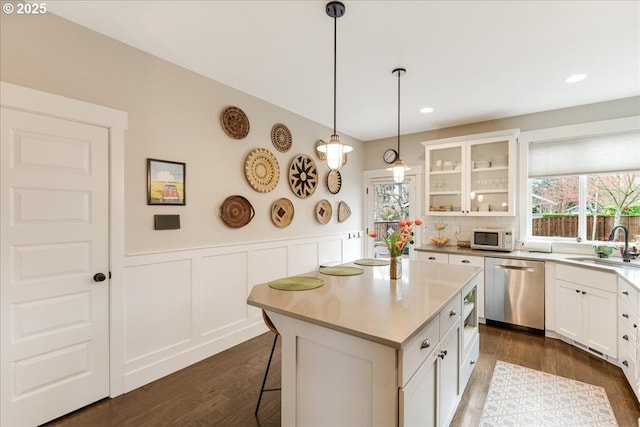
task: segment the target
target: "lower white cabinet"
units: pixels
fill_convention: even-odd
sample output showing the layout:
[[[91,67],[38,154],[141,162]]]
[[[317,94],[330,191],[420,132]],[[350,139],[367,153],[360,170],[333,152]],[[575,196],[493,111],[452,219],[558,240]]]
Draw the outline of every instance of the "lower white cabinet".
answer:
[[[617,279],[615,274],[587,268],[583,268],[558,264],[556,268],[556,332],[565,337],[585,346],[591,350],[615,359],[618,357],[617,344]]]
[[[638,334],[640,326],[640,317],[638,307],[640,295],[636,289],[622,278],[618,278],[618,330],[619,362],[627,380],[634,392],[636,398],[640,400],[640,370],[638,357],[640,354],[640,348],[638,340]]]
[[[441,349],[438,355],[439,361],[438,377],[439,383],[438,392],[438,425],[443,426],[449,425],[458,405],[458,396],[461,394],[459,388],[459,340],[460,328],[455,326],[442,341]]]
[[[436,410],[438,403],[438,383],[437,379],[439,354],[440,349],[438,347],[423,363],[412,378],[399,392],[399,401],[400,413],[399,426],[410,427],[433,426],[437,425]]]
[[[449,424],[456,410],[460,398],[459,379],[459,336],[460,332],[459,321],[450,330],[440,343],[424,361],[405,386],[399,390],[400,427],[445,426]]]
[[[446,253],[432,252],[421,251],[417,251],[417,259],[420,261],[429,261],[439,263],[447,264],[449,257]]]

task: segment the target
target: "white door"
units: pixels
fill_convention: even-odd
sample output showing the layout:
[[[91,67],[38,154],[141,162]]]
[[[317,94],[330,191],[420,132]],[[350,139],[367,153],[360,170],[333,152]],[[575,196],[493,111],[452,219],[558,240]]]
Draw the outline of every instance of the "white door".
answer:
[[[416,175],[407,175],[403,184],[395,184],[389,172],[378,174],[371,173],[366,180],[366,205],[365,209],[366,221],[366,232],[375,231],[381,237],[382,231],[397,227],[397,223],[400,218],[413,218],[420,216],[419,201],[416,183],[418,179]],[[365,236],[365,256],[372,257],[378,256],[384,257],[389,255],[380,241],[380,237],[375,239]],[[421,245],[421,227],[415,227],[414,245],[409,246],[409,257],[415,259],[413,247]],[[373,243],[379,241],[378,246]]]
[[[103,128],[2,108],[1,116],[0,185],[0,229],[1,389],[1,426],[38,425],[109,395],[108,322],[109,285],[108,232],[108,130]],[[107,277],[102,282],[98,272]]]

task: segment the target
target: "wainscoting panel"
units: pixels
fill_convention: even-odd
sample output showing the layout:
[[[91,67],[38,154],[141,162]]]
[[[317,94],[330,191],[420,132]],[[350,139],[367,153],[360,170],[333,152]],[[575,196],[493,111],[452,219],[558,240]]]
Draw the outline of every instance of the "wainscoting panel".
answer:
[[[318,266],[318,243],[316,242],[301,244],[291,246],[290,254],[289,275],[300,275],[306,272],[316,269]]]
[[[247,320],[246,288],[248,269],[248,256],[246,252],[236,253],[203,257],[198,281],[199,285],[194,290],[194,301],[200,321],[195,324],[201,328],[203,336],[224,332],[234,325]]]
[[[130,255],[125,258],[125,306],[124,327],[125,333],[124,392],[130,391],[261,334],[267,330],[258,308],[247,306],[246,301],[252,286],[276,279],[315,270],[321,262],[347,262],[342,255],[349,252],[350,261],[361,257],[362,245],[361,232],[354,232],[284,240]]]
[[[159,358],[172,354],[171,348],[191,340],[192,317],[191,262],[190,258],[172,261],[138,266],[126,269],[125,300],[125,363],[140,364],[145,359],[156,353]]]

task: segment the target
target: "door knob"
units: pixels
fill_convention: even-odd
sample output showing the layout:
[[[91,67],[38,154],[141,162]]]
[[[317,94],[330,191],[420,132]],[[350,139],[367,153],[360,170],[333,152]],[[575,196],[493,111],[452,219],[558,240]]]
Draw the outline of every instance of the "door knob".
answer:
[[[105,280],[106,280],[106,278],[105,274],[101,273],[97,273],[93,276],[93,280],[96,282],[101,282]]]

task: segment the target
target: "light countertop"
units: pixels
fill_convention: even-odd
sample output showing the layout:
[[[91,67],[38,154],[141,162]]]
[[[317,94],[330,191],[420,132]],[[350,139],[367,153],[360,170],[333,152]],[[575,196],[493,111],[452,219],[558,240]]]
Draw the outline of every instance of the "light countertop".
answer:
[[[577,261],[578,258],[587,258],[597,260],[597,256],[593,255],[587,255],[555,252],[551,253],[533,252],[522,250],[515,250],[510,252],[490,251],[465,248],[459,248],[455,246],[448,246],[440,247],[429,245],[418,247],[414,250],[420,251],[435,252],[441,253],[488,257],[527,259],[531,260],[560,262],[565,264],[613,272],[624,279],[640,291],[640,260],[631,261],[630,266],[626,267],[618,267],[614,266],[593,264]],[[608,260],[620,261],[620,258],[615,257]]]
[[[331,276],[315,271],[302,275],[323,278],[324,285],[316,289],[300,291],[287,291],[272,289],[267,283],[254,286],[247,300],[248,304],[342,332],[399,349],[422,327],[439,313],[472,278],[482,270],[475,267],[421,262],[403,259],[402,279],[392,281],[389,277],[389,266],[356,266],[364,270],[364,274],[352,276]]]

